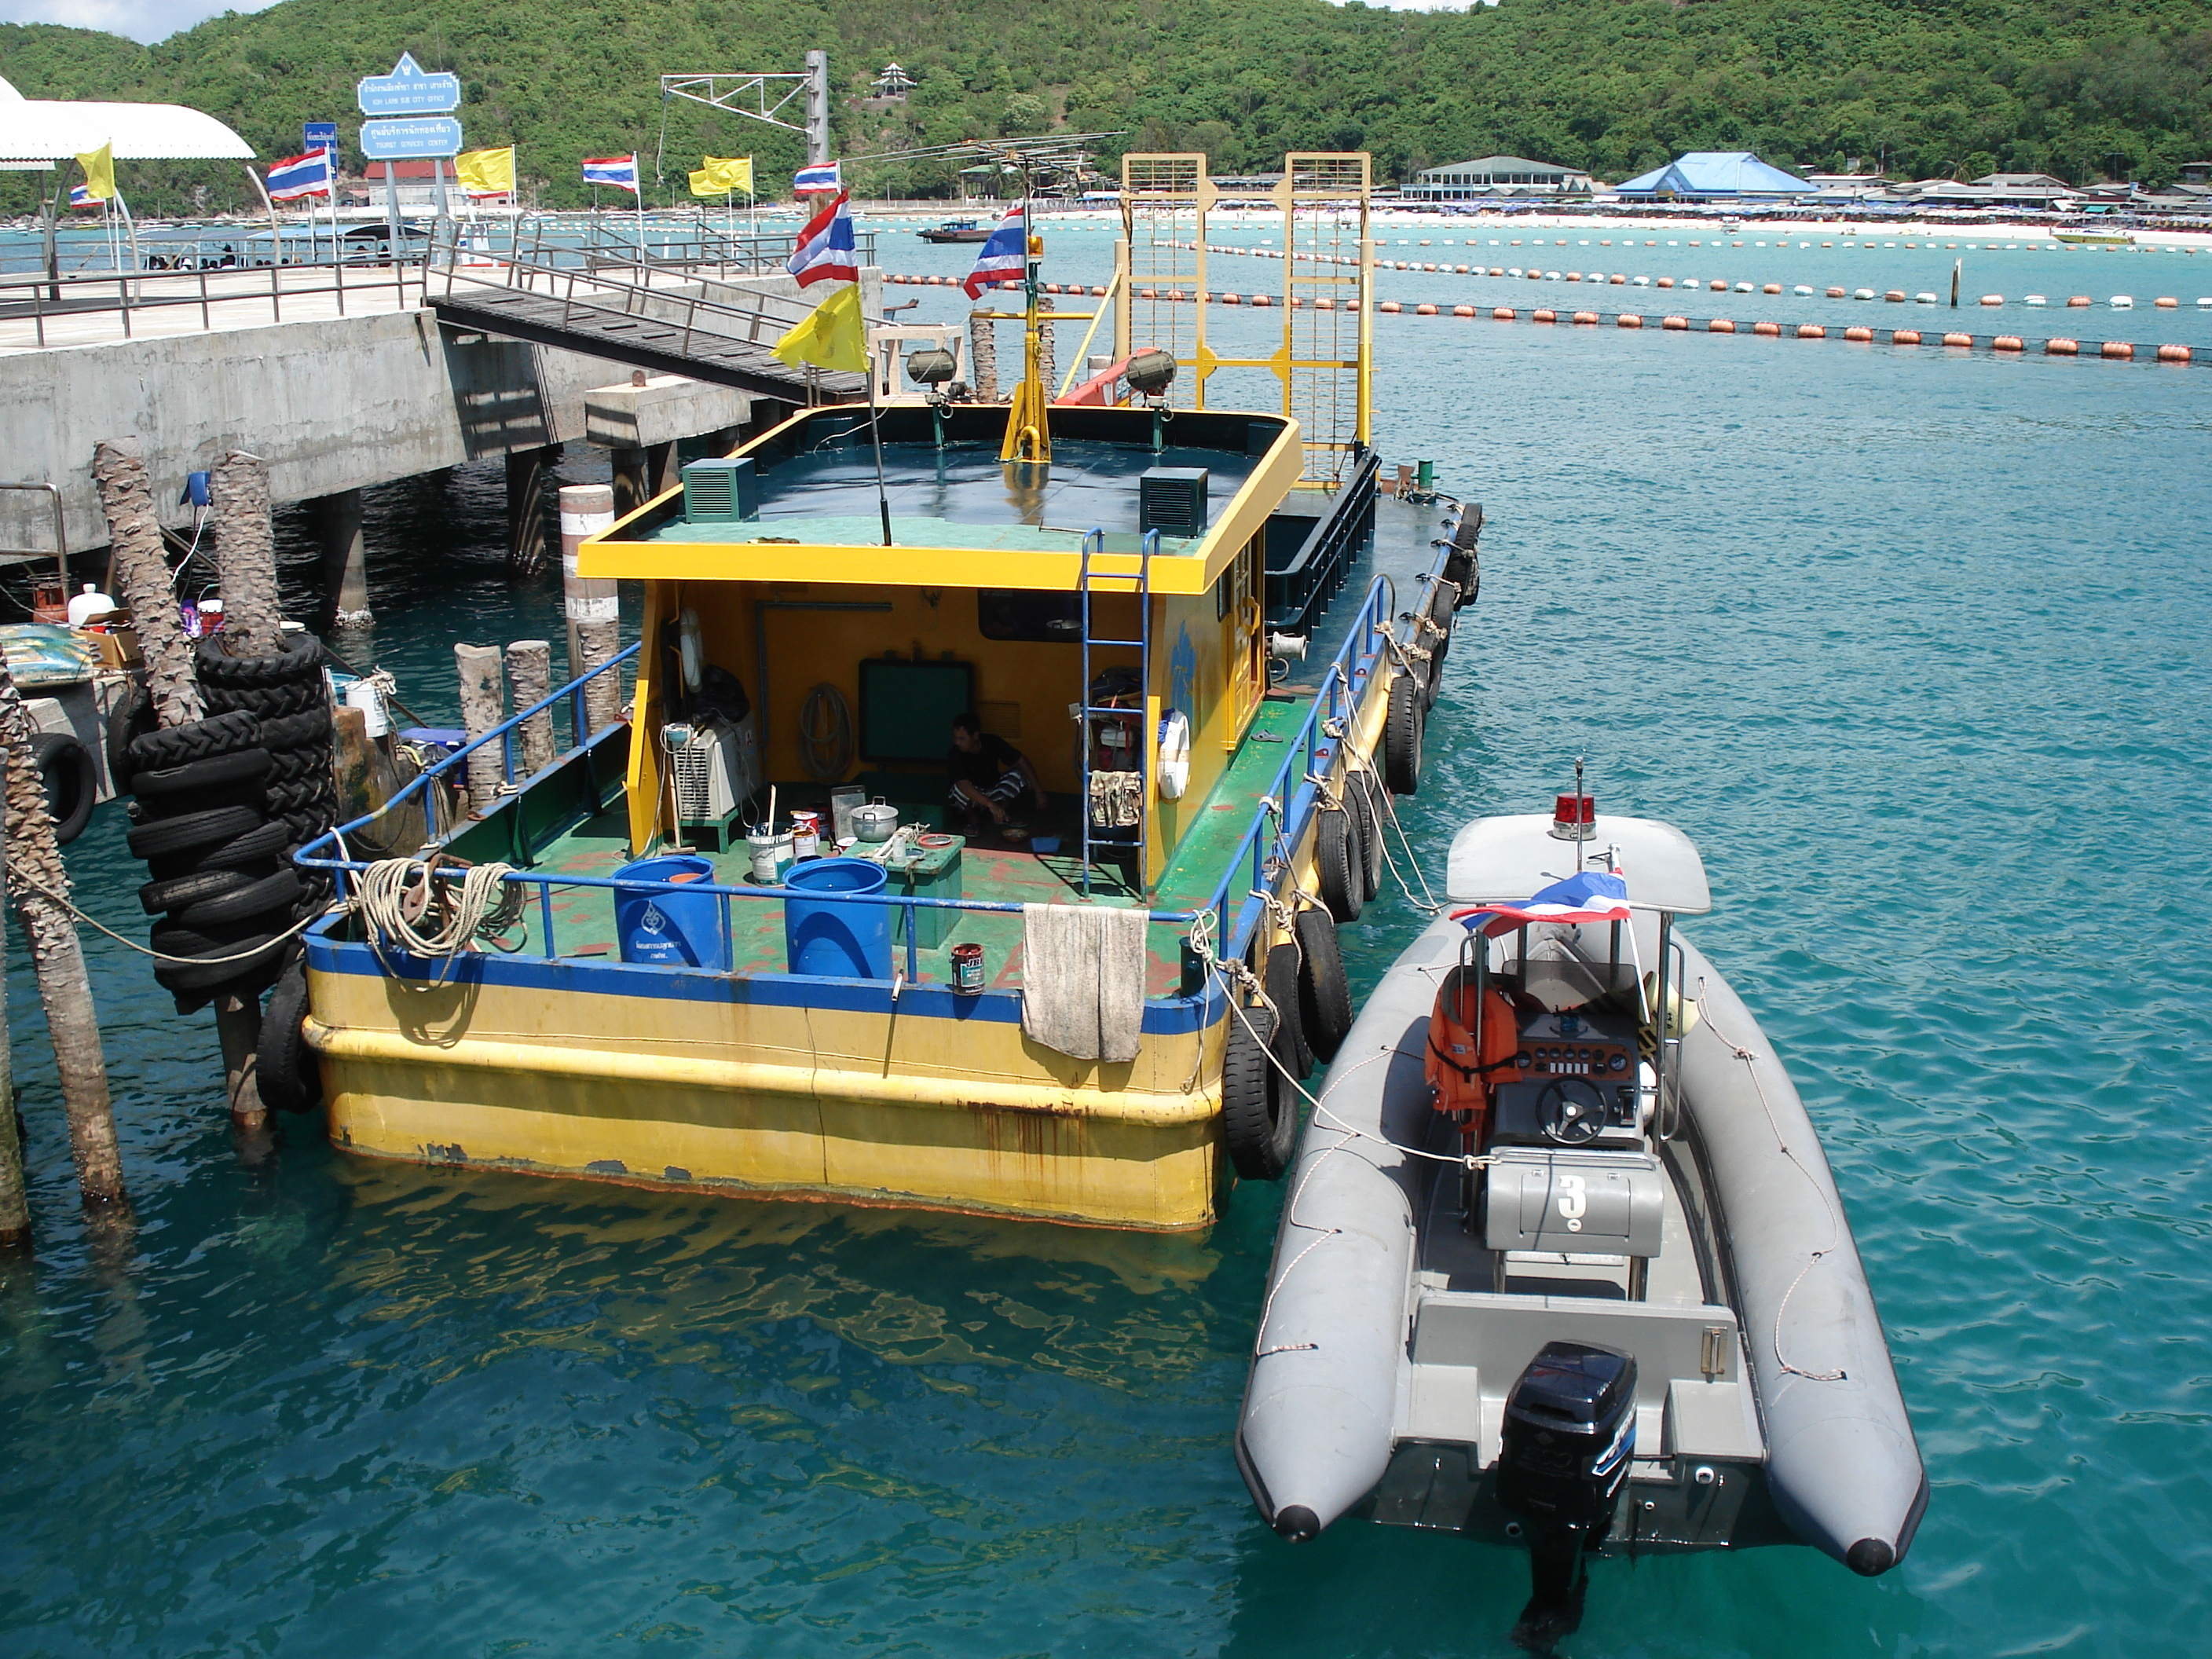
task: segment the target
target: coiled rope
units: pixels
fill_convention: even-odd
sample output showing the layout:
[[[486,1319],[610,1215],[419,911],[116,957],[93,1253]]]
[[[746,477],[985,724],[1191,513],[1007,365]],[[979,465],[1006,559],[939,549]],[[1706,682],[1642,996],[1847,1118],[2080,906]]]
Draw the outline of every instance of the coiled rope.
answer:
[[[440,858],[429,860],[395,859],[374,861],[359,878],[356,905],[367,921],[369,942],[386,975],[399,981],[410,977],[396,970],[385,953],[387,945],[409,955],[440,961],[437,983],[443,983],[453,957],[484,942],[506,953],[520,949],[522,940],[507,938],[520,925],[527,896],[523,885],[506,881],[515,867],[495,861],[467,866],[459,884],[437,879]]]

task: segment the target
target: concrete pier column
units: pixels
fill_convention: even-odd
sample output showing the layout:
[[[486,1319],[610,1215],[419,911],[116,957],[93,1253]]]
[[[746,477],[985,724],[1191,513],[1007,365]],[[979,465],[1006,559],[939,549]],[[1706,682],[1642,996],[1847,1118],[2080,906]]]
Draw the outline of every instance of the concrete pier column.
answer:
[[[678,453],[678,447],[672,441],[653,445],[647,451],[648,464],[647,469],[652,496],[657,496],[675,487],[680,481],[680,468],[683,458]]]
[[[365,624],[371,620],[366,584],[362,490],[350,489],[313,499],[308,503],[319,545],[323,596],[323,623],[325,629]]]
[[[650,449],[635,447],[614,447],[611,452],[612,467],[613,512],[618,519],[643,505],[653,494]]]
[[[571,680],[611,658],[619,647],[619,610],[617,582],[605,579],[585,580],[577,574],[578,550],[584,538],[611,527],[617,515],[617,492],[609,485],[565,486],[559,494],[568,671]],[[622,698],[617,673],[611,672],[595,680],[585,693],[588,728],[597,731],[618,720]]]
[[[547,538],[544,502],[544,487],[549,470],[560,455],[559,446],[509,451],[505,458],[508,534],[507,563],[511,573],[525,575],[535,574],[544,568],[547,554]]]

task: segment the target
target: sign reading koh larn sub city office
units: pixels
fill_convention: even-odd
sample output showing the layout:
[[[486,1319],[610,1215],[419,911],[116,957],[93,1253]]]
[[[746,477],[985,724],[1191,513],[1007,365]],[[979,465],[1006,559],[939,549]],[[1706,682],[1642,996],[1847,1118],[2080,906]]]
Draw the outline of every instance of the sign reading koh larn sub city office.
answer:
[[[463,146],[462,125],[450,115],[460,100],[459,77],[448,72],[432,73],[422,70],[410,53],[404,53],[390,75],[363,77],[357,84],[358,103],[363,115],[376,118],[362,122],[358,137],[364,156],[372,161],[454,156]]]

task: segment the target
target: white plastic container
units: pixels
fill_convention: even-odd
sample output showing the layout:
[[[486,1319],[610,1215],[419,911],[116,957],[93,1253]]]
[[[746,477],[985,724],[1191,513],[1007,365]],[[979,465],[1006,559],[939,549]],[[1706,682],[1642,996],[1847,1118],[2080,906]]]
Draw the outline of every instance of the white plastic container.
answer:
[[[344,687],[344,700],[347,707],[362,711],[365,717],[366,735],[372,739],[386,735],[391,731],[389,718],[382,696],[374,681],[359,678]]]
[[[99,591],[94,584],[86,583],[80,593],[69,599],[66,610],[68,625],[72,628],[82,628],[91,619],[114,611],[117,607],[112,598]]]

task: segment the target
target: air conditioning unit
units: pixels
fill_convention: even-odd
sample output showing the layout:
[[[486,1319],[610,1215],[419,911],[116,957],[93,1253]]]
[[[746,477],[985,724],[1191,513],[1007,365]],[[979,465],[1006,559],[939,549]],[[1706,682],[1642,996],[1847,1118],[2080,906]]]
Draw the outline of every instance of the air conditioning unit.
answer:
[[[685,830],[711,830],[720,837],[721,851],[732,845],[733,827],[744,805],[761,787],[760,758],[753,718],[733,723],[720,719],[693,724],[671,723],[662,729],[672,773],[679,825]]]
[[[1158,530],[1164,538],[1192,538],[1204,534],[1209,517],[1209,471],[1204,468],[1153,467],[1139,476],[1139,532]]]
[[[702,459],[687,464],[680,470],[687,523],[734,522],[756,519],[759,505],[758,481],[751,457]]]

